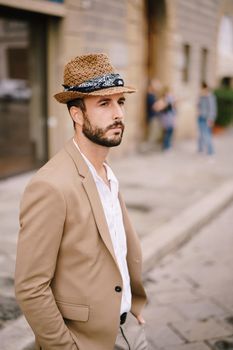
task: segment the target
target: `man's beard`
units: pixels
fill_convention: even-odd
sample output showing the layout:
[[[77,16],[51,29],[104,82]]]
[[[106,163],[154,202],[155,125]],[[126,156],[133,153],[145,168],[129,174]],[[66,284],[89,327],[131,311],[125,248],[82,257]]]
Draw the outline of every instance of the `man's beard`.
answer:
[[[99,145],[107,147],[113,147],[118,146],[121,142],[124,130],[124,125],[121,121],[117,121],[105,128],[104,129],[96,127],[97,126],[92,126],[89,120],[87,115],[85,113],[84,118],[84,123],[82,129],[83,134],[91,141]],[[115,128],[118,127],[122,129],[121,133],[119,133],[111,138],[104,136],[108,130],[110,130]]]

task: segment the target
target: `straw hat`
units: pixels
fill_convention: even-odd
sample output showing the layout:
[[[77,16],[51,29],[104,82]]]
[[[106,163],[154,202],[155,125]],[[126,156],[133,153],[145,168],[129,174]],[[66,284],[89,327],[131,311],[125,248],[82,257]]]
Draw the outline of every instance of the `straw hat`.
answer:
[[[96,96],[100,96],[109,95],[117,93],[131,93],[137,91],[131,87],[124,86],[124,82],[120,75],[115,72],[114,68],[111,64],[107,55],[103,53],[98,54],[94,53],[85,55],[79,56],[72,60],[65,66],[64,73],[64,91],[56,94],[54,96],[59,103],[66,103],[77,98],[83,97],[91,95]]]

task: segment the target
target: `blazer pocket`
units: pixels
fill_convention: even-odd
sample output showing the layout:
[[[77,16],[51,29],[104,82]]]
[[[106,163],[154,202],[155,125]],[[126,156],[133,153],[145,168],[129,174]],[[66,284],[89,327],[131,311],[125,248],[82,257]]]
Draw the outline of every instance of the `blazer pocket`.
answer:
[[[56,301],[58,308],[60,311],[63,317],[63,318],[71,320],[84,322],[88,321],[89,317],[89,306],[85,305],[77,305],[64,302]]]

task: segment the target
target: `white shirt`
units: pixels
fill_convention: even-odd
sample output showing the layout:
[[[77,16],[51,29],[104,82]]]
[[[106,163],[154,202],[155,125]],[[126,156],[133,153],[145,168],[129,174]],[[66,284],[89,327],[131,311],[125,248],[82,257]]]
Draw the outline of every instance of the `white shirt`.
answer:
[[[110,234],[115,255],[121,275],[123,282],[122,295],[120,315],[125,312],[129,312],[131,308],[131,302],[132,298],[129,275],[126,257],[127,255],[127,249],[126,238],[121,208],[119,201],[118,195],[119,191],[119,186],[118,181],[110,167],[105,163],[104,164],[107,174],[107,178],[110,184],[110,188],[98,174],[92,164],[85,156],[81,151],[78,146],[74,139],[73,140],[74,144],[81,154],[87,164],[96,184],[103,208],[108,227]]]

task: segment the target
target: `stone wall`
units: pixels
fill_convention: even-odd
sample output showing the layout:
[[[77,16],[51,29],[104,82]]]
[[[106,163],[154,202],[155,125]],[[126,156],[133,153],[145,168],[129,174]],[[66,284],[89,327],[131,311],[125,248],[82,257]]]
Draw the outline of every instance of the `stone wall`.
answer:
[[[146,0],[65,0],[63,5],[56,5],[56,12],[53,17],[48,11],[47,32],[48,97],[49,155],[53,155],[73,133],[73,127],[66,108],[59,104],[52,98],[53,94],[62,89],[63,71],[64,66],[69,60],[77,55],[90,52],[106,52],[127,83],[137,87],[138,93],[128,96],[126,108],[126,131],[122,147],[115,149],[114,154],[119,155],[135,150],[140,142],[145,138],[146,120],[145,96],[149,77],[158,77],[162,83],[170,85],[178,101],[177,105],[178,111],[176,138],[194,137],[196,130],[196,102],[200,83],[203,78],[213,87],[217,84],[218,75],[217,54],[216,50],[220,20],[224,14],[233,15],[233,0],[198,0],[194,1],[180,0],[162,0],[158,1]],[[189,65],[185,74],[185,50],[189,52]],[[40,11],[38,6],[43,2],[38,0],[36,12]],[[148,12],[148,5],[152,6],[153,13]],[[188,71],[188,78],[185,82],[184,78]],[[15,0],[9,0],[8,3],[15,3]],[[206,59],[206,70],[203,63]],[[23,1],[25,11],[26,2]],[[45,7],[41,11],[45,13]]]
[[[173,59],[175,73],[173,83],[178,99],[177,137],[194,137],[196,132],[196,103],[201,81],[206,80],[210,86],[214,87],[216,84],[216,40],[218,12],[219,5],[218,1],[206,0],[198,0],[194,2],[182,0],[177,0],[175,8],[176,26],[176,47],[174,53],[174,61]],[[185,62],[184,45],[189,46],[188,80],[184,81],[183,73]],[[206,64],[203,68],[202,58],[205,54]]]

